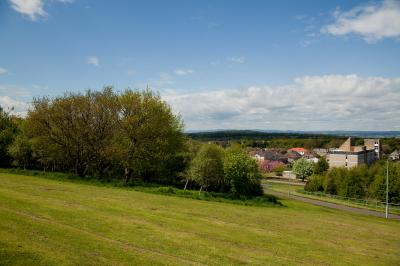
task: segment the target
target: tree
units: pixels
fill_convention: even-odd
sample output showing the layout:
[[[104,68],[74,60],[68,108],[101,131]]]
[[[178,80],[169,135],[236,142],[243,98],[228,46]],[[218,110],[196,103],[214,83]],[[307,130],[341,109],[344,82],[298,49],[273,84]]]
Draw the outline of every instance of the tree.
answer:
[[[9,147],[9,152],[12,157],[19,167],[23,167],[24,171],[25,170],[27,165],[32,161],[32,147],[29,140],[25,134],[21,133],[14,139],[14,140],[12,144]]]
[[[259,163],[260,165],[260,169],[263,171],[268,173],[273,172],[277,170],[281,170],[282,166],[284,167],[284,164],[282,162],[278,161],[277,161],[264,160]]]
[[[284,170],[285,172],[286,168],[285,164],[282,163],[282,164],[277,165],[273,170],[276,174],[278,176],[282,176]]]
[[[182,154],[184,150],[185,139],[183,135],[183,124],[180,117],[174,115],[169,105],[165,102],[161,100],[160,96],[147,89],[144,92],[127,90],[119,96],[118,101],[119,105],[118,128],[119,131],[115,143],[118,147],[117,151],[117,155],[125,173],[125,182],[128,183],[132,175],[139,178],[143,178],[144,181],[154,181],[165,182],[162,178],[166,178],[166,182],[172,178],[179,172],[184,170],[183,158]]]
[[[394,203],[400,203],[400,163],[389,163],[389,189],[388,194],[389,198],[389,202]],[[375,179],[371,186],[372,195],[376,198],[382,201],[386,201],[386,163],[380,167],[380,169],[376,174]]]
[[[310,176],[313,172],[314,164],[310,161],[305,160],[307,159],[301,158],[300,159],[294,162],[293,167],[292,169],[294,173],[304,181],[304,179]]]
[[[83,176],[90,172],[101,176],[106,166],[108,148],[114,135],[117,119],[116,97],[111,88],[108,87],[99,92],[88,91],[84,94],[75,93],[65,94],[63,97],[34,99],[32,109],[28,112],[27,123],[27,127],[34,143],[40,143],[45,146],[40,148],[43,152],[37,152],[38,156],[51,154],[55,153],[68,168],[72,168],[75,174],[79,176]]]
[[[351,197],[360,198],[364,196],[365,192],[363,186],[363,176],[358,175],[357,168],[353,168],[349,170],[347,169],[343,170],[343,172],[340,176],[340,180],[338,183],[337,189],[337,193],[339,196],[346,197]]]
[[[263,190],[261,184],[261,176],[259,168],[257,164],[256,160],[250,157],[242,150],[238,148],[230,148],[226,153],[224,161],[224,170],[226,179],[230,181],[231,187],[231,191],[235,194],[239,196],[258,196],[263,194]]]
[[[318,161],[314,166],[314,168],[313,173],[319,175],[323,174],[329,169],[329,165],[327,161],[324,157],[321,157]]]
[[[13,141],[17,133],[17,125],[10,114],[2,109],[1,105],[0,107],[0,167],[5,167],[10,165],[12,160],[12,159],[9,153],[9,147]]]
[[[187,139],[185,142],[185,149],[183,158],[184,162],[184,170],[181,174],[182,179],[186,180],[185,181],[184,190],[187,190],[189,183],[194,180],[193,179],[191,175],[191,165],[198,152],[202,146],[202,142],[192,139]]]
[[[191,164],[190,171],[190,175],[193,180],[200,185],[200,193],[203,188],[206,189],[209,187],[219,188],[219,189],[223,190],[225,184],[223,166],[223,158],[224,152],[222,148],[215,144],[204,144],[200,149]]]
[[[324,180],[324,176],[318,175],[312,175],[308,181],[307,182],[304,188],[305,191],[317,192],[321,192],[324,191],[324,186],[323,188]]]

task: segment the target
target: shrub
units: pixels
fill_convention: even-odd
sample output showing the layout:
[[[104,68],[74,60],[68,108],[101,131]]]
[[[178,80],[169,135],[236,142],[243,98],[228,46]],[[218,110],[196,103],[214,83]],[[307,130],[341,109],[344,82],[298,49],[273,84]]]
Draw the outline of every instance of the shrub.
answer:
[[[364,196],[365,192],[363,187],[362,176],[359,176],[355,167],[353,169],[345,171],[341,177],[341,179],[337,190],[337,194],[340,196],[347,197],[354,197],[359,198]]]
[[[314,166],[313,173],[318,175],[326,173],[326,172],[329,168],[329,164],[328,163],[324,157],[323,157],[318,160],[318,161]]]
[[[227,151],[224,161],[224,170],[226,178],[230,181],[231,186],[231,190],[235,195],[240,196],[258,196],[263,194],[263,190],[261,184],[261,175],[256,161],[250,157],[243,151],[237,148],[232,148]]]
[[[400,203],[400,163],[390,163],[389,166],[389,202],[396,203]],[[374,181],[371,186],[371,191],[373,196],[378,199],[382,201],[386,201],[386,165],[385,167],[381,167],[376,176]]]
[[[325,177],[320,175],[314,175],[310,177],[310,178],[307,182],[304,188],[305,191],[316,192],[320,192],[324,191],[324,183]]]

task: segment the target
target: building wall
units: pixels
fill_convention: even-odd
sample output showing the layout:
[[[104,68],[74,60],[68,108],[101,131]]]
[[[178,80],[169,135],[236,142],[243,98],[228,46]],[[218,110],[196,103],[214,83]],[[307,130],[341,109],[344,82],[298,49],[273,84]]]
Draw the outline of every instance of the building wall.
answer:
[[[375,159],[375,154],[373,150],[368,150],[370,151],[365,151],[356,153],[352,152],[352,153],[348,152],[336,153],[330,153],[328,157],[329,166],[332,167],[346,167],[348,168],[355,167],[362,164],[367,164],[369,165],[373,163]]]
[[[376,159],[380,159],[381,155],[381,144],[379,139],[364,139],[364,145],[366,146],[367,150],[374,150],[375,152],[375,156],[378,158]]]
[[[357,154],[342,153],[340,154],[331,153],[330,155],[329,153],[329,163],[330,167],[345,167],[350,168],[365,163],[364,155],[363,153]]]

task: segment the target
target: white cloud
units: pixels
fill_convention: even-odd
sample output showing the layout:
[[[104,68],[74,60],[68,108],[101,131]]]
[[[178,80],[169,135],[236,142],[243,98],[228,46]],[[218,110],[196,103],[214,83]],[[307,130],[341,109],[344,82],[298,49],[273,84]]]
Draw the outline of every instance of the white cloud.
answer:
[[[0,75],[4,75],[9,73],[9,71],[7,69],[0,67]]]
[[[36,20],[38,16],[47,16],[47,14],[44,10],[43,8],[44,4],[44,0],[10,0],[11,4],[11,7],[16,11],[24,15],[27,15],[32,21]]]
[[[392,0],[386,0],[378,4],[376,3],[371,3],[355,7],[351,10],[342,12],[341,10],[337,9],[334,13],[335,23],[325,26],[320,30],[324,33],[331,34],[337,36],[341,36],[349,34],[356,34],[361,36],[368,42],[372,43],[380,40],[384,38],[400,38],[400,1]]]
[[[49,2],[49,0],[10,0],[11,6],[14,10],[24,15],[29,17],[32,21],[36,21],[38,17],[45,17],[49,14],[44,10],[44,6],[46,1]],[[71,3],[74,1],[72,0],[55,0],[56,2],[67,3]]]
[[[191,69],[178,69],[174,71],[175,75],[182,76],[184,76],[188,75],[193,74],[194,71]]]
[[[295,79],[294,83],[286,86],[273,87],[269,86],[252,86],[240,89],[225,90],[180,94],[170,92],[164,95],[164,99],[171,104],[174,110],[182,114],[188,129],[208,129],[231,128],[243,129],[256,128],[262,129],[323,130],[387,130],[394,129],[400,122],[400,78],[366,77],[366,78],[355,75],[327,75],[325,76],[306,76]]]
[[[243,56],[234,56],[226,58],[226,60],[234,63],[239,63],[241,64],[245,62],[245,57]]]
[[[26,113],[29,106],[28,104],[22,101],[15,100],[8,96],[0,96],[0,105],[4,110],[9,111],[7,110],[12,110],[12,113],[20,116],[24,116]]]
[[[100,61],[98,57],[95,56],[91,56],[87,58],[87,62],[88,64],[93,65],[97,67],[100,65]]]

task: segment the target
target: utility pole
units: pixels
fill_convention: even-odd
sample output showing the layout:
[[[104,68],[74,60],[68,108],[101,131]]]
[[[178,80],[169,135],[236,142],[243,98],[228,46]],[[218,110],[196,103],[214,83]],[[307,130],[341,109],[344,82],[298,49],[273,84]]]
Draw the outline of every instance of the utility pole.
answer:
[[[388,192],[389,188],[388,179],[388,158],[387,160],[387,164],[386,179],[386,211],[385,216],[387,220],[388,218]]]

